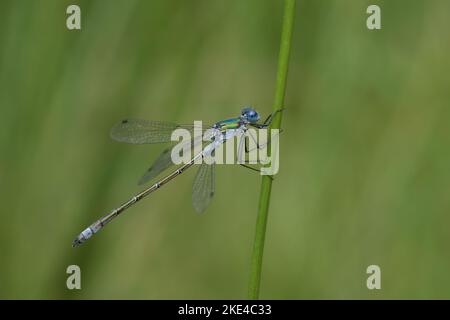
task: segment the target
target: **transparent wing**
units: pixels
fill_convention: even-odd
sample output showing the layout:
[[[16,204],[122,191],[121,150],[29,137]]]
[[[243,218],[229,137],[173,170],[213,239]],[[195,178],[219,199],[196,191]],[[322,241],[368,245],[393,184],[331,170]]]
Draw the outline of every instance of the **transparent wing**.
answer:
[[[157,176],[162,172],[173,165],[173,163],[171,159],[171,149],[173,148],[167,148],[162,152],[152,165],[147,171],[140,179],[138,183],[140,185],[144,184],[149,181],[153,179]]]
[[[162,143],[171,141],[171,135],[174,130],[180,128],[186,129],[192,132],[194,129],[194,125],[183,125],[162,121],[156,121],[137,119],[125,119],[111,128],[111,135],[112,139],[121,142],[136,144]],[[202,127],[198,126],[198,128],[204,130],[209,127],[204,126]]]
[[[140,185],[145,183],[155,178],[162,172],[174,165],[171,156],[172,150],[174,146],[165,149],[159,156],[152,165],[147,171],[140,179],[138,183]],[[185,142],[183,146],[191,144],[191,154],[193,157],[193,150],[195,146],[199,145],[202,141],[202,137],[200,136],[190,141]]]
[[[206,209],[210,202],[214,194],[215,188],[215,165],[214,163],[210,165],[204,162],[203,162],[200,167],[197,173],[193,184],[192,199],[193,207],[198,213],[202,213]]]

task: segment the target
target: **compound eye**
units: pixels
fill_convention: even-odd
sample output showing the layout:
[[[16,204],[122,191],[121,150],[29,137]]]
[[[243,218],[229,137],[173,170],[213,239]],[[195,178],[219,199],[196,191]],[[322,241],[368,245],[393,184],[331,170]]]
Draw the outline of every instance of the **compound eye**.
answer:
[[[252,111],[249,113],[249,117],[251,121],[257,121],[259,120],[259,116],[257,112],[256,111]]]
[[[243,116],[247,115],[248,117],[251,112],[251,109],[248,107],[244,107],[246,108],[243,108],[241,113]]]

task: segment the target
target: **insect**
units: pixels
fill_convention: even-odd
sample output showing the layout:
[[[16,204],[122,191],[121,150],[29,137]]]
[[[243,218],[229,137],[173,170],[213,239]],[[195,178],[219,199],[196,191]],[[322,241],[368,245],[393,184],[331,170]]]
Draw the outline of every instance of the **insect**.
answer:
[[[213,155],[216,148],[228,140],[245,132],[251,127],[259,129],[266,128],[270,125],[276,113],[284,109],[278,110],[268,116],[263,123],[258,123],[260,115],[253,107],[244,107],[238,117],[222,120],[208,127],[209,137],[209,143],[187,162],[149,187],[134,196],[96,221],[78,235],[72,242],[73,247],[79,246],[124,211],[142,199],[155,191],[194,165],[197,160]],[[183,125],[167,122],[136,119],[126,119],[114,126],[111,131],[111,137],[116,141],[134,144],[149,144],[170,142],[172,133],[176,129],[183,128],[191,132],[195,129],[195,125]],[[193,183],[192,200],[194,209],[198,212],[204,212],[214,194],[215,176],[215,165],[202,161]],[[138,183],[142,184],[154,178],[173,164],[171,157],[171,149],[165,149]],[[191,148],[201,143],[202,139],[195,138],[188,142]],[[239,164],[245,167],[257,171],[259,170],[244,163]],[[258,149],[263,147],[257,144]]]

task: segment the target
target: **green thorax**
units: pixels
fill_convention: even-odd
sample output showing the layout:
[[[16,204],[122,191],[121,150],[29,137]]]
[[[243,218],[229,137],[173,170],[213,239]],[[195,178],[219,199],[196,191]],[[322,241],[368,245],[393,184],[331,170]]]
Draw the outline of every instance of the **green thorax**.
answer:
[[[216,128],[222,131],[239,128],[241,124],[241,119],[239,118],[232,118],[224,120],[218,122],[215,124]]]

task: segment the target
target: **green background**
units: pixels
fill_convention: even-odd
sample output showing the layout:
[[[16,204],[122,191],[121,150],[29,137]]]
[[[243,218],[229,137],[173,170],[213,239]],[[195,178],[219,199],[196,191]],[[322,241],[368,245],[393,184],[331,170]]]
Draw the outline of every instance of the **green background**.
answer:
[[[65,1],[57,0],[1,0],[0,13],[0,298],[89,299],[93,298],[188,299],[246,298],[260,180],[259,174],[234,166],[219,166],[215,198],[205,214],[199,215],[192,209],[190,192],[195,170],[187,173],[128,211],[82,247],[72,249],[71,240],[88,225],[138,191],[137,181],[164,145],[125,145],[110,140],[109,129],[122,118],[131,117],[189,123],[200,118],[208,123],[237,115],[242,105],[253,104],[264,116],[270,112],[273,98],[283,1],[232,0],[222,1],[114,0]],[[330,298],[450,298],[450,214],[449,90],[450,86],[450,0],[381,1],[307,0],[298,1],[281,141],[280,170],[273,185],[262,277],[261,298],[274,299]],[[68,31],[65,25],[67,5],[79,4],[82,11],[82,31]],[[382,31],[369,31],[366,27],[367,5],[378,4],[382,10]],[[366,286],[366,268],[373,263],[382,267],[382,289],[370,291]],[[66,289],[66,267],[72,264],[80,265],[82,291]]]

